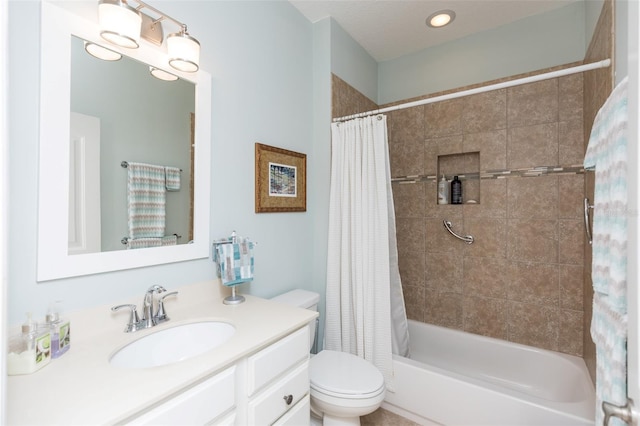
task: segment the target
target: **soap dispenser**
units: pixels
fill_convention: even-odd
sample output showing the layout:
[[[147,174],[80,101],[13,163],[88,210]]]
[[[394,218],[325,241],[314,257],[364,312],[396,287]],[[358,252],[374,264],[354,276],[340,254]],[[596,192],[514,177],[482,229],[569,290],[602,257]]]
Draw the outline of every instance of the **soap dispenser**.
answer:
[[[60,318],[59,310],[60,308],[60,301],[56,301],[50,305],[46,318],[46,325],[49,329],[51,334],[51,344],[52,358],[58,358],[68,351],[70,347],[70,321]]]
[[[438,204],[442,205],[447,204],[449,204],[449,183],[446,179],[444,174],[443,173],[442,178],[438,184]]]
[[[37,326],[37,323],[32,320],[31,313],[27,313],[27,321],[22,325],[21,334],[13,336],[9,339],[7,361],[7,375],[31,374],[48,364],[51,360],[51,336],[48,329]]]

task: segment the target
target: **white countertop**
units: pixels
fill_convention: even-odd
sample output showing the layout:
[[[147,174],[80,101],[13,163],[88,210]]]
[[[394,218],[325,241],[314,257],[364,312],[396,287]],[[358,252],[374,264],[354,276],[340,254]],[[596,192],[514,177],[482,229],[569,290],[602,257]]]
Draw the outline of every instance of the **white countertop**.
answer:
[[[168,399],[192,382],[205,378],[223,369],[243,357],[255,352],[312,321],[318,313],[246,295],[246,302],[236,305],[223,305],[222,300],[227,293],[217,280],[178,288],[179,296],[165,299],[165,305],[170,321],[150,329],[129,333],[123,331],[128,319],[128,310],[111,313],[109,305],[69,315],[71,322],[71,346],[68,352],[33,374],[7,377],[6,421],[10,424],[42,425],[47,424],[110,424],[120,422],[140,411]],[[177,325],[205,320],[225,321],[236,327],[235,335],[223,345],[204,354],[173,364],[145,369],[124,369],[111,366],[108,359],[116,350],[137,339],[151,333]],[[139,300],[122,302],[139,304],[143,297],[141,293]]]

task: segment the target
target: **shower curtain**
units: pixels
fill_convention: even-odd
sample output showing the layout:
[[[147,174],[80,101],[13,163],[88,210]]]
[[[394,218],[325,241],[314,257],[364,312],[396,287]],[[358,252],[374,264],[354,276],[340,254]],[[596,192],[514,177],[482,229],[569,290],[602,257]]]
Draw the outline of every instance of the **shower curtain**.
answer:
[[[355,354],[373,363],[383,373],[388,389],[393,390],[392,352],[404,356],[408,355],[408,335],[406,315],[399,272],[395,230],[395,220],[389,167],[386,116],[377,116],[332,124],[332,153],[329,216],[326,305],[325,348]]]

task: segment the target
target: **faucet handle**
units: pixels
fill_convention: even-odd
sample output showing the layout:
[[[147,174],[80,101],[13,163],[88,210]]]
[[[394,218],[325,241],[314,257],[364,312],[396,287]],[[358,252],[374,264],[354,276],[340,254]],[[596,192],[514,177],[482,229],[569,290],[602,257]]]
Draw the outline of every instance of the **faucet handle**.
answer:
[[[156,324],[167,321],[170,319],[166,314],[164,307],[164,299],[170,296],[173,296],[178,294],[177,290],[172,292],[168,293],[161,297],[158,302],[158,308],[157,313],[155,317]]]
[[[167,291],[166,290],[163,286],[157,285],[153,285],[148,288],[147,293],[151,293],[155,292],[160,293]]]
[[[138,314],[136,305],[132,304],[125,304],[112,307],[111,310],[115,312],[123,308],[130,308],[130,314],[129,321],[125,328],[124,332],[132,332],[137,331],[140,325],[140,322]]]

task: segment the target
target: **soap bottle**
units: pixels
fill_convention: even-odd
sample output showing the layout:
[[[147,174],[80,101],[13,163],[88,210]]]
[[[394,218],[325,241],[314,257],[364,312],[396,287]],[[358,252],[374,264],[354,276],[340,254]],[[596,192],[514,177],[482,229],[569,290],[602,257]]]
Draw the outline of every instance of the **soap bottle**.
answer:
[[[441,180],[438,183],[438,204],[442,205],[447,204],[449,204],[449,183],[446,179],[444,173]]]
[[[59,311],[59,300],[53,304],[50,305],[46,318],[46,325],[49,329],[51,334],[51,355],[54,359],[59,357],[68,351],[70,347],[70,321],[60,318]]]
[[[31,314],[27,313],[27,320],[22,326],[22,334],[9,338],[7,361],[7,375],[31,374],[48,364],[51,360],[51,336],[48,329],[38,328],[36,323],[31,318]]]
[[[451,204],[462,204],[463,200],[462,195],[462,183],[459,179],[457,174],[451,182]]]

